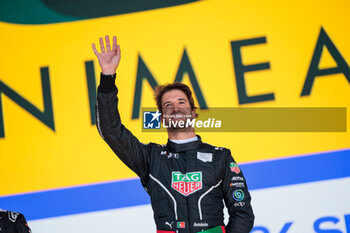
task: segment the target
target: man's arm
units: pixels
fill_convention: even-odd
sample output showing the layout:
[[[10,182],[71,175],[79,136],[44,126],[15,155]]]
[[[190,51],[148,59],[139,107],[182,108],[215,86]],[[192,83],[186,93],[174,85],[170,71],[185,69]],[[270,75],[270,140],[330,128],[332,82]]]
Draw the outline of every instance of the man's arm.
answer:
[[[105,37],[106,45],[106,50],[105,50],[102,37],[100,39],[101,53],[97,52],[95,45],[92,46],[95,54],[98,58],[100,66],[102,70],[100,82],[98,89],[95,112],[96,114],[96,125],[101,136],[122,161],[143,180],[148,177],[148,154],[149,146],[143,144],[122,124],[118,108],[118,99],[117,94],[118,90],[115,84],[116,72],[120,59],[120,49],[115,36],[113,39],[113,46],[111,50],[108,36]]]
[[[31,233],[31,229],[29,227],[25,218],[23,214],[19,214],[17,218],[15,223],[17,230],[18,233]]]
[[[249,233],[253,227],[254,221],[254,216],[253,211],[251,205],[251,197],[244,177],[241,170],[235,162],[231,155],[230,151],[228,149],[225,165],[225,172],[223,182],[223,186],[224,198],[226,206],[228,210],[229,216],[229,221],[226,227],[226,233]]]

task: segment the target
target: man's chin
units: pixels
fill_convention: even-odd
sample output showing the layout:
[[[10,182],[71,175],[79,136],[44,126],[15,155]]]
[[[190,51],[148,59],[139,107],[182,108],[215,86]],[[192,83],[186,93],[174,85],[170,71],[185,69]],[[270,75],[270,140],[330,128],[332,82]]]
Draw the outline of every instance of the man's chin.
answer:
[[[170,132],[176,133],[185,132],[191,132],[195,130],[191,127],[183,128],[185,127],[180,128],[182,127],[174,127],[170,128],[167,128],[167,131]]]
[[[193,126],[192,128],[191,126],[187,124],[187,119],[185,120],[178,120],[171,122],[171,123],[168,128],[168,129],[173,130],[179,132],[189,131],[193,130]]]

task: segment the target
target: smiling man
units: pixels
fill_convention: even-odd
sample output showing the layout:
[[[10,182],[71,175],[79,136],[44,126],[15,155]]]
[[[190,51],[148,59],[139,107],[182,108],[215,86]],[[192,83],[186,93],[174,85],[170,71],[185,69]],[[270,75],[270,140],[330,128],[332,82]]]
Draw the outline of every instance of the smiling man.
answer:
[[[186,127],[185,122],[197,117],[196,110],[190,89],[186,85],[179,83],[170,84],[158,87],[155,96],[158,108],[162,115],[164,122],[168,124],[168,144],[162,145],[153,143],[143,144],[122,124],[117,106],[118,105],[117,88],[115,84],[116,72],[121,56],[121,50],[114,35],[112,48],[107,35],[104,40],[100,38],[101,53],[97,51],[95,44],[92,45],[93,50],[98,59],[102,72],[97,94],[96,109],[97,128],[101,136],[120,159],[140,177],[142,185],[150,196],[157,230],[158,233],[194,233],[198,232],[205,233],[248,233],[253,228],[254,216],[251,205],[251,199],[244,176],[233,159],[229,149],[213,146],[202,142],[201,137],[196,135],[193,127]],[[229,212],[229,223],[224,227],[223,200]]]

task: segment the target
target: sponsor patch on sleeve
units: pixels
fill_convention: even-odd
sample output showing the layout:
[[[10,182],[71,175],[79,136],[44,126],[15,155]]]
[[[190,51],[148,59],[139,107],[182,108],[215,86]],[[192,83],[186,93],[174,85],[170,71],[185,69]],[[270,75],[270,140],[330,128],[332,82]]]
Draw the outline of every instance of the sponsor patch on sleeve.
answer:
[[[13,222],[15,222],[20,213],[15,212],[11,211],[8,211],[8,216],[10,221],[11,220]]]
[[[233,199],[239,202],[241,202],[244,198],[245,194],[244,196],[244,191],[240,189],[236,190],[233,192]]]
[[[245,188],[245,184],[242,182],[231,182],[230,185],[231,187],[244,188]]]
[[[236,173],[237,174],[241,173],[240,172],[240,169],[236,163],[232,162],[231,161],[230,166],[231,171]]]

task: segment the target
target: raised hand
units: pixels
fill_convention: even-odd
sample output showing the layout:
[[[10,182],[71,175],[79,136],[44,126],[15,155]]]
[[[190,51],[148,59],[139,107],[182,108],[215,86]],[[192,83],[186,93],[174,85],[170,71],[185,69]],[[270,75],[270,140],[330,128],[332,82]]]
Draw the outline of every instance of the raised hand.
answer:
[[[98,52],[94,43],[92,44],[92,48],[94,52],[98,59],[100,67],[101,67],[102,73],[108,75],[116,73],[116,70],[119,64],[121,58],[121,54],[120,47],[117,43],[117,37],[113,35],[113,46],[111,50],[110,44],[109,37],[105,35],[106,49],[105,48],[103,39],[101,36],[99,39],[101,49],[101,53]]]

